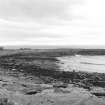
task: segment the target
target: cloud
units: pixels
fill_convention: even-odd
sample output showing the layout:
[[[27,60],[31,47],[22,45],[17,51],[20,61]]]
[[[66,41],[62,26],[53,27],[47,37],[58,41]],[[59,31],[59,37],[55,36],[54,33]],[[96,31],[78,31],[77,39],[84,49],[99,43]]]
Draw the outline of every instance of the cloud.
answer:
[[[67,16],[66,9],[67,11],[68,7],[71,3],[71,1],[69,4],[69,0],[2,0],[4,1],[0,0],[0,17],[6,18],[7,19],[11,18],[16,19],[20,17],[20,18],[22,17],[29,18],[34,20],[35,19],[39,19],[49,17],[59,17],[57,18],[61,17],[60,18]]]
[[[0,0],[0,40],[3,41],[14,41],[18,40],[18,41],[42,38],[57,38],[64,37],[65,32],[66,33],[70,34],[68,29],[62,29],[65,28],[65,25],[69,25],[69,21],[71,22],[72,15],[71,12],[71,5],[74,5],[79,4],[78,0],[4,0]]]
[[[11,44],[16,42],[16,44],[44,44],[91,44],[96,43],[103,44],[105,41],[103,37],[104,37],[105,31],[105,21],[104,8],[105,10],[104,4],[102,0],[51,0],[0,0],[0,38],[1,44]],[[100,39],[100,35],[102,36]],[[99,6],[99,8],[96,7]]]

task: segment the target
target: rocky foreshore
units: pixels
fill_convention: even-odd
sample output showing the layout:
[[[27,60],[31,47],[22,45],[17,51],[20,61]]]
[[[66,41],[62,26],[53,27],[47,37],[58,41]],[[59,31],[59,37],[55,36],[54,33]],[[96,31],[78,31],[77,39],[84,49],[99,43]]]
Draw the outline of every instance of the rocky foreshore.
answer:
[[[95,73],[81,72],[77,72],[74,70],[70,72],[65,71],[61,71],[58,64],[59,62],[60,61],[55,58],[57,57],[43,56],[37,56],[33,53],[34,54],[27,52],[29,53],[23,53],[1,56],[0,59],[0,105],[105,105],[105,99],[104,101],[105,95],[105,74],[103,73]]]

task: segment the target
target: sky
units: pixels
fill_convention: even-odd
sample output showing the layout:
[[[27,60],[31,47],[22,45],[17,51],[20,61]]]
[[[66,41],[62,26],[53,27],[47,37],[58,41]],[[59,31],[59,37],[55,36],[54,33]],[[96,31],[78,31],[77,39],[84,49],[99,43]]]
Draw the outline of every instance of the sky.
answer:
[[[103,0],[0,0],[0,45],[105,45],[105,15],[104,11],[105,9],[105,5],[104,7],[105,1]]]

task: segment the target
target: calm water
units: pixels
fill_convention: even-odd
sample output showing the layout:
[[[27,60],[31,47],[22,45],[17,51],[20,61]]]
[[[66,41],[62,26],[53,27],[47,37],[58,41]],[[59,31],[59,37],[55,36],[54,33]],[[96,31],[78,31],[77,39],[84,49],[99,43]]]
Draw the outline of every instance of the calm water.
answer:
[[[58,58],[61,62],[59,65],[62,70],[69,71],[74,70],[81,71],[96,72],[105,73],[105,56],[85,56],[78,55],[74,56],[60,57]]]

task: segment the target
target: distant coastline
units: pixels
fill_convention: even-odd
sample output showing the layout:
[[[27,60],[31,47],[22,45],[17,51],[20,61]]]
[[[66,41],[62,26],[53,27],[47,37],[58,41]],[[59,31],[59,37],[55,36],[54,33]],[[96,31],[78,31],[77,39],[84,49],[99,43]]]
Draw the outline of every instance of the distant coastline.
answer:
[[[7,49],[14,49],[25,48],[38,49],[60,49],[58,48],[63,49],[105,49],[105,45],[96,45],[98,46],[94,45],[0,45]]]

